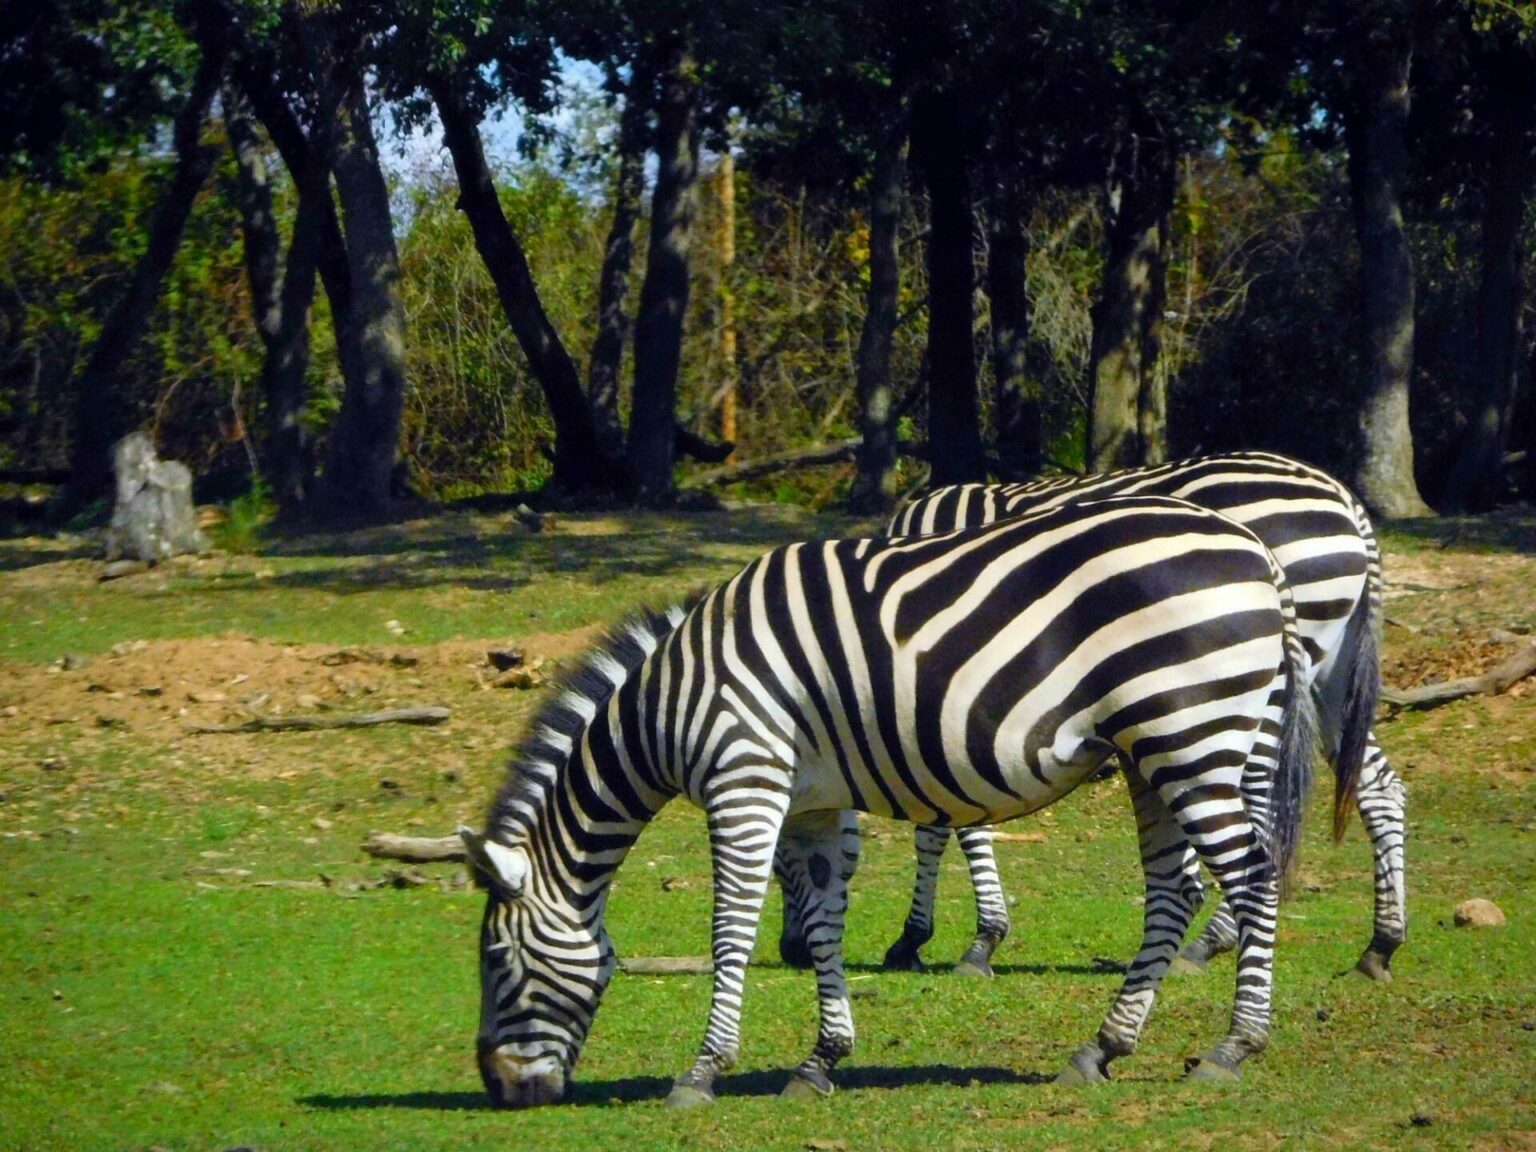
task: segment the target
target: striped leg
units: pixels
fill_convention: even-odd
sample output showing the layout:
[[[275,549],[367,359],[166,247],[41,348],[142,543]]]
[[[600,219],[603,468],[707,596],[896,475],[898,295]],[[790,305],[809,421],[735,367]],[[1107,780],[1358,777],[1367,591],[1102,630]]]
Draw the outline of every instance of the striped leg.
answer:
[[[1374,859],[1374,928],[1372,941],[1358,961],[1356,969],[1375,980],[1390,981],[1390,958],[1406,937],[1406,910],[1404,884],[1404,803],[1407,789],[1392,770],[1372,733],[1362,768],[1357,798],[1358,809],[1371,840]],[[1238,936],[1236,920],[1225,903],[1214,913],[1199,937],[1185,946],[1180,955],[1179,971],[1203,970],[1210,959],[1237,946]]]
[[[1393,954],[1406,938],[1406,907],[1404,877],[1404,856],[1406,787],[1393,771],[1372,732],[1369,736],[1357,794],[1357,805],[1372,845],[1374,860],[1374,927],[1372,941],[1357,963],[1357,970],[1376,980],[1391,980],[1390,961]]]
[[[712,1103],[714,1078],[734,1065],[739,1054],[741,1005],[746,966],[755,941],[762,906],[772,871],[775,846],[789,801],[783,793],[763,794],[760,776],[751,792],[730,793],[706,803],[714,878],[714,908],[712,922],[713,995],[704,1039],[694,1065],[675,1080],[667,1105],[681,1107]]]
[[[853,1050],[855,1035],[843,965],[842,943],[849,882],[856,868],[860,845],[858,826],[848,813],[820,812],[797,817],[787,822],[780,840],[780,854],[793,856],[804,864],[801,870],[808,880],[803,899],[805,938],[816,969],[819,1021],[817,1040],[811,1055],[796,1068],[784,1090],[785,1097],[828,1095],[834,1090],[829,1075],[832,1068]]]
[[[966,857],[977,905],[977,929],[975,937],[954,968],[957,974],[991,978],[994,973],[989,961],[1010,930],[1010,921],[993,848],[993,835],[990,828],[976,827],[958,830],[957,838]]]
[[[952,830],[946,827],[918,825],[914,829],[914,846],[916,861],[916,877],[910,910],[901,935],[888,949],[882,966],[889,970],[923,971],[919,950],[933,936],[933,918],[940,858],[948,845]]]
[[[1161,796],[1134,771],[1125,772],[1137,821],[1141,858],[1146,886],[1143,941],[1115,1002],[1094,1040],[1077,1051],[1057,1079],[1060,1084],[1077,1084],[1107,1080],[1109,1060],[1132,1053],[1155,998],[1156,990],[1197,908],[1188,901],[1184,862],[1190,839]]]

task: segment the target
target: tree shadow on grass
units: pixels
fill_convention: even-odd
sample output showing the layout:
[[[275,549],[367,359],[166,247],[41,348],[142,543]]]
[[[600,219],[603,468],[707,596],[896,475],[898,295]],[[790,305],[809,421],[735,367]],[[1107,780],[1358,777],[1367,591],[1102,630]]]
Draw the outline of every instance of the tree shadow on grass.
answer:
[[[1387,537],[1400,536],[1447,548],[1477,551],[1511,552],[1528,555],[1536,554],[1536,510],[1529,507],[1513,507],[1475,516],[1445,516],[1394,521],[1380,526]]]
[[[861,1065],[838,1070],[833,1077],[840,1090],[891,1090],[920,1085],[961,1087],[998,1084],[1040,1085],[1053,1081],[1052,1074],[990,1066],[931,1065]],[[329,1111],[389,1109],[441,1111],[493,1110],[486,1093],[470,1091],[420,1091],[416,1092],[343,1095],[315,1094],[297,1098],[300,1106]],[[595,1080],[576,1079],[561,1107],[602,1107],[665,1099],[672,1086],[671,1077],[643,1076]],[[725,1075],[716,1080],[716,1091],[720,1098],[777,1096],[790,1076],[787,1069],[754,1071]]]

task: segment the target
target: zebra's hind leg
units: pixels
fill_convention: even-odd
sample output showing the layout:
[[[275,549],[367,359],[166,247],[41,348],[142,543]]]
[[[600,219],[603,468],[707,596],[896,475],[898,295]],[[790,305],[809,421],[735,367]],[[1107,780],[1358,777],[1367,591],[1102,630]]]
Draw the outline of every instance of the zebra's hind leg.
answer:
[[[990,978],[995,976],[989,960],[1010,931],[1010,920],[993,849],[993,836],[990,828],[974,827],[959,830],[956,835],[967,861],[977,906],[977,934],[954,968],[956,974]]]
[[[953,832],[947,827],[917,825],[914,829],[914,847],[916,862],[916,876],[910,910],[901,935],[888,949],[882,965],[886,970],[923,971],[923,965],[919,951],[933,936],[933,917],[940,860]]]
[[[774,858],[774,872],[779,882],[783,901],[783,914],[778,949],[781,961],[787,967],[808,971],[813,965],[813,958],[806,937],[806,920],[811,883],[803,853],[804,845],[782,831]],[[856,818],[850,811],[846,816],[851,821]]]
[[[714,972],[711,1005],[704,1039],[694,1064],[677,1078],[667,1100],[668,1107],[686,1107],[714,1103],[714,1078],[734,1065],[739,1055],[741,1002],[746,968],[756,937],[762,907],[772,872],[775,847],[788,804],[788,794],[770,790],[767,774],[754,778],[755,787],[706,799],[713,874],[712,956]]]
[[[842,945],[849,883],[857,864],[860,842],[857,824],[846,813],[818,812],[796,817],[787,822],[780,843],[793,842],[795,855],[804,862],[809,885],[805,890],[805,933],[816,971],[819,1018],[818,1036],[811,1055],[796,1068],[782,1093],[788,1098],[826,1096],[835,1090],[828,1073],[853,1050],[855,1034],[844,971]]]
[[[1372,941],[1357,962],[1356,970],[1376,981],[1391,980],[1390,962],[1393,954],[1406,938],[1406,912],[1404,874],[1404,814],[1406,787],[1390,767],[1372,731],[1368,738],[1357,794],[1357,806],[1371,841],[1374,859],[1374,928]]]
[[[1122,988],[1094,1040],[1077,1051],[1057,1079],[1058,1084],[1079,1084],[1107,1080],[1109,1061],[1133,1052],[1152,1006],[1158,987],[1198,906],[1191,901],[1184,865],[1188,844],[1186,832],[1157,791],[1150,787],[1136,771],[1126,773],[1137,822],[1141,858],[1146,886],[1143,943],[1128,969]]]

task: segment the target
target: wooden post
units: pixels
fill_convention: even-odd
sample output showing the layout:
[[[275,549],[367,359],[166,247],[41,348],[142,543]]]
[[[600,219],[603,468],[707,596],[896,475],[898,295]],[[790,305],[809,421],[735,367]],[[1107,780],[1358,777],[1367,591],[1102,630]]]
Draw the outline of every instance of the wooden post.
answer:
[[[720,358],[723,372],[720,429],[721,439],[734,444],[737,440],[737,344],[734,317],[734,296],[730,281],[730,271],[735,259],[735,193],[734,160],[731,148],[731,134],[728,129],[717,172],[720,215],[718,292],[720,325]]]

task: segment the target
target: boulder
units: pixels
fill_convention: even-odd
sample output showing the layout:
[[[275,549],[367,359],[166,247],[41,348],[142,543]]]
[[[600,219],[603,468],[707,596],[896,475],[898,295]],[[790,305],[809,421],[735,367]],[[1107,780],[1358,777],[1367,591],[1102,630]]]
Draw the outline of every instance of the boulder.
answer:
[[[1465,901],[1457,906],[1454,911],[1454,922],[1459,927],[1495,927],[1502,926],[1507,922],[1504,913],[1494,902],[1481,898],[1474,898]]]
[[[126,558],[155,564],[176,555],[207,551],[208,543],[198,526],[192,499],[192,474],[181,462],[159,460],[149,437],[144,432],[134,432],[114,446],[117,498],[106,539],[108,561]]]

